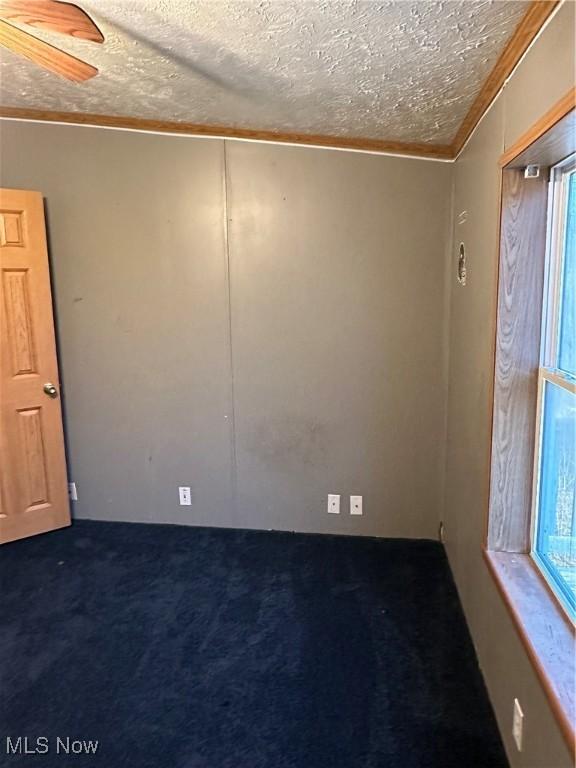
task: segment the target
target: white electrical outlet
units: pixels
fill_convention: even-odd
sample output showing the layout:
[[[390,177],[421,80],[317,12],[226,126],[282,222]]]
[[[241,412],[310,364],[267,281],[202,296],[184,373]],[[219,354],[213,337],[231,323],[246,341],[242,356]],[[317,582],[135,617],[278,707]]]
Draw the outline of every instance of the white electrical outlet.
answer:
[[[517,747],[518,751],[522,751],[523,725],[524,714],[516,697],[514,700],[513,721],[512,734]]]
[[[69,482],[68,485],[69,499],[72,501],[78,501],[78,498],[76,484],[73,482]]]
[[[179,500],[181,506],[187,506],[191,505],[191,491],[190,487],[179,487]]]
[[[340,514],[340,495],[336,494],[328,494],[328,504],[327,509],[328,513],[335,514]]]
[[[362,502],[362,496],[350,496],[350,515],[363,515]]]

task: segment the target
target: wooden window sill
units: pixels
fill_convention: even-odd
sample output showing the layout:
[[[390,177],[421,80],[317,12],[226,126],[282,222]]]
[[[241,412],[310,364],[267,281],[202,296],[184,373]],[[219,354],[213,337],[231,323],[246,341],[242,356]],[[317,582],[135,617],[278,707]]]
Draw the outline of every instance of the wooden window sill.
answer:
[[[484,550],[485,560],[508,609],[521,639],[549,700],[553,711],[570,748],[574,749],[576,711],[574,684],[575,676],[575,661],[574,628],[553,596],[529,555]]]

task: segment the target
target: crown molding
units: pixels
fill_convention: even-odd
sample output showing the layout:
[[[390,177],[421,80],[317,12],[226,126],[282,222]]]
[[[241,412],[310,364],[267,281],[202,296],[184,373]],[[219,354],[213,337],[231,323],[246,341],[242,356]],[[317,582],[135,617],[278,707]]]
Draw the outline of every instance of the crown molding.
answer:
[[[351,150],[425,158],[435,160],[451,161],[457,157],[475,128],[524,54],[554,10],[559,6],[561,0],[533,0],[524,16],[504,49],[469,110],[451,144],[438,144],[422,142],[403,142],[377,139],[316,134],[281,132],[249,128],[167,121],[130,117],[0,106],[0,118],[69,124],[181,135],[239,139]]]
[[[83,113],[64,112],[8,107],[0,107],[0,117],[32,121],[53,122],[89,126],[119,128],[130,130],[211,137],[240,139],[346,149],[414,156],[447,160],[452,159],[452,149],[450,145],[400,142],[366,138],[335,136],[316,134],[279,132],[246,128],[155,120],[151,119]]]
[[[547,112],[511,145],[501,156],[499,160],[500,167],[504,167],[508,165],[525,150],[543,135],[551,129],[572,111],[576,108],[576,88],[573,87]]]
[[[452,143],[453,158],[456,158],[479,122],[522,57],[554,10],[559,6],[561,0],[534,0],[530,4],[527,11],[509,40],[464,119]]]

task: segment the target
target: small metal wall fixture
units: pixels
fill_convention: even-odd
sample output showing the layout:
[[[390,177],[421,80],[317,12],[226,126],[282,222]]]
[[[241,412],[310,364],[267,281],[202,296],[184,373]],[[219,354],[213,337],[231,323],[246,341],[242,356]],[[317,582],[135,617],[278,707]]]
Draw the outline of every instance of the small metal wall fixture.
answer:
[[[465,247],[463,243],[460,243],[459,250],[459,254],[457,272],[457,278],[460,285],[465,286],[467,278],[466,264]]]

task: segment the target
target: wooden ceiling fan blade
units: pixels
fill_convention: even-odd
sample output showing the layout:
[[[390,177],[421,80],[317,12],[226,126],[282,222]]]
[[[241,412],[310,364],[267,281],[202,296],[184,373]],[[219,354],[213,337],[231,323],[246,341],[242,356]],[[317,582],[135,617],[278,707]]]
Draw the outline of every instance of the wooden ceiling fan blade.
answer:
[[[42,67],[74,82],[82,82],[95,76],[99,72],[96,68],[38,39],[7,22],[0,19],[0,44],[12,51],[27,58]]]
[[[0,0],[0,16],[10,21],[46,29],[70,36],[84,39],[99,43],[104,42],[104,37],[90,17],[80,8],[74,4],[52,0]]]

